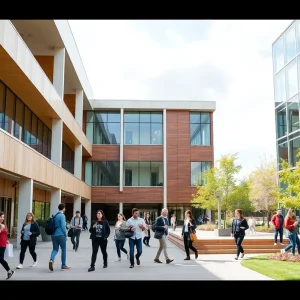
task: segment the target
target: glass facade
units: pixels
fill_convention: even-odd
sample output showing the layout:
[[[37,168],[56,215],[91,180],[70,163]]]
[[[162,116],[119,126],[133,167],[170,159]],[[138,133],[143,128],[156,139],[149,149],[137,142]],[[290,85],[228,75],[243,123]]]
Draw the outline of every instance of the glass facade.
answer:
[[[204,181],[202,179],[200,182],[200,177],[199,179],[201,173],[207,170],[211,167],[211,162],[191,162],[191,186],[195,186],[197,182],[201,184],[202,186],[204,183]]]
[[[87,111],[86,126],[86,135],[89,141],[93,144],[120,144],[120,111]]]
[[[123,171],[124,169],[123,178],[124,178],[123,183],[124,186],[163,186],[163,162],[136,162],[128,161],[124,163]]]
[[[211,144],[211,140],[210,119],[210,113],[202,112],[190,112],[190,145],[210,146]]]
[[[52,132],[19,98],[0,80],[0,128],[6,131],[31,147],[46,157],[50,159],[51,157],[51,144]]]
[[[299,107],[300,103],[299,99],[300,85],[300,21],[295,20],[273,45],[273,64],[274,86],[275,114],[277,150],[277,155],[278,167],[280,170],[280,165],[281,159],[285,159],[293,166],[295,166],[297,160],[296,155],[297,150],[300,146],[300,130]]]
[[[74,174],[74,152],[64,141],[62,144],[62,168],[63,168],[73,174]]]

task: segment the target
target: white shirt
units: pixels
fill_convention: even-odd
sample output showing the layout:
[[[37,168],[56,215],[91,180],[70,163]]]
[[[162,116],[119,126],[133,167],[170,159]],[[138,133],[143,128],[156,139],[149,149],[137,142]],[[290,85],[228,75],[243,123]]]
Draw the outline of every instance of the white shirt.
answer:
[[[171,224],[172,226],[175,222],[176,221],[176,217],[171,217]]]
[[[142,224],[146,229],[148,228],[146,224],[144,219],[139,217],[135,219],[132,216],[127,222],[128,226],[133,226],[135,229],[133,236],[132,235],[131,239],[141,239],[143,236],[143,232],[141,228],[137,225]]]
[[[188,232],[189,231],[188,228],[189,220],[187,219],[185,220],[184,221],[185,227],[184,232]]]

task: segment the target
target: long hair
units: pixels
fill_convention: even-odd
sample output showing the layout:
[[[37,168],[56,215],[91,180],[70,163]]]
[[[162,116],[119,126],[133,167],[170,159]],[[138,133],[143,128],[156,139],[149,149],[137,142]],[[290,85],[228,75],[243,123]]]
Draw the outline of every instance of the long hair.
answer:
[[[6,228],[7,228],[6,221],[5,217],[4,219],[2,225],[3,223]],[[5,216],[5,213],[2,211],[0,211],[0,218],[3,214]],[[0,224],[1,224],[1,223],[0,222]]]
[[[238,213],[240,214],[240,219],[241,219],[245,218],[243,217],[243,213],[241,209],[236,209],[235,212],[235,214]]]
[[[35,218],[33,213],[29,212],[28,214],[27,212],[24,223],[25,225],[27,222],[27,216],[30,215],[32,216],[32,221],[30,222],[34,223],[35,222]]]
[[[186,213],[189,214],[190,218],[193,219],[192,213],[191,210],[187,210]]]
[[[103,210],[97,210],[97,214],[98,213],[100,212],[102,215],[101,221],[105,221],[106,220]],[[96,216],[96,221],[97,223],[98,219]]]
[[[126,222],[126,219],[124,215],[125,214],[119,213],[117,214],[121,216],[122,216],[124,222],[125,220]]]
[[[287,215],[285,217],[285,221],[288,219],[296,220],[296,217],[294,213],[295,213],[295,210],[293,209],[289,209]]]

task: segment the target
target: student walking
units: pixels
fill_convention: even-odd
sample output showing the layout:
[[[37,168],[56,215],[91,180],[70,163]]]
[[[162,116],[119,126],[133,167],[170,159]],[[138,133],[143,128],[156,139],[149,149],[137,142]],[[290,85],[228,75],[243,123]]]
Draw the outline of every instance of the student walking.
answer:
[[[33,214],[29,212],[26,216],[24,223],[21,230],[21,249],[19,259],[19,264],[16,269],[22,269],[26,251],[29,246],[29,251],[33,259],[33,263],[32,263],[31,267],[35,267],[38,263],[37,259],[37,255],[35,251],[36,244],[37,242],[37,238],[40,234],[40,230],[39,226],[35,220],[34,216]]]
[[[11,270],[8,264],[4,258],[4,256],[7,244],[9,244],[9,242],[7,238],[7,227],[5,223],[5,217],[4,212],[0,211],[0,264],[3,266],[7,273],[7,278],[5,279],[9,279],[14,275],[15,271]]]
[[[128,251],[124,248],[125,240],[126,242],[125,231],[128,230],[125,216],[121,213],[119,213],[118,216],[118,221],[116,222],[115,229],[115,234],[114,238],[117,251],[117,255],[118,257],[116,261],[117,262],[121,261],[121,251],[127,255],[127,259],[129,259]]]
[[[280,240],[280,244],[283,245],[283,230],[284,218],[282,215],[281,209],[277,209],[277,213],[272,216],[271,221],[275,228],[274,231],[274,244],[276,247],[277,243],[278,234],[279,232]]]
[[[150,230],[151,226],[150,214],[151,213],[147,212],[144,219],[147,226],[147,229],[144,230],[144,235],[143,242],[146,246],[150,247],[149,243],[151,236]]]
[[[92,223],[89,232],[91,233],[90,238],[92,241],[92,251],[91,264],[89,270],[88,268],[88,272],[95,271],[95,263],[96,261],[99,248],[100,247],[103,257],[103,268],[107,268],[107,256],[108,258],[107,251],[107,240],[110,234],[110,229],[108,221],[105,218],[104,212],[102,210],[98,210],[97,213],[96,220],[93,225]]]
[[[71,241],[73,245],[73,249],[76,253],[78,251],[80,236],[82,228],[83,222],[83,220],[80,215],[80,211],[76,211],[76,213],[74,217],[72,217],[70,224],[73,232],[72,231]],[[76,237],[76,241],[75,243],[75,239]]]

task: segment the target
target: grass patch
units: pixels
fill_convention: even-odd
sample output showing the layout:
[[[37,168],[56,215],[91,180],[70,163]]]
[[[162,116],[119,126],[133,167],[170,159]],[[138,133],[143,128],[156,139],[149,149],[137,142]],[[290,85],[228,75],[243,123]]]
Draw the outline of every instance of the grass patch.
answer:
[[[300,280],[300,271],[299,264],[292,261],[286,261],[274,260],[269,258],[270,255],[261,255],[249,258],[241,261],[241,265],[271,278],[277,280]]]

